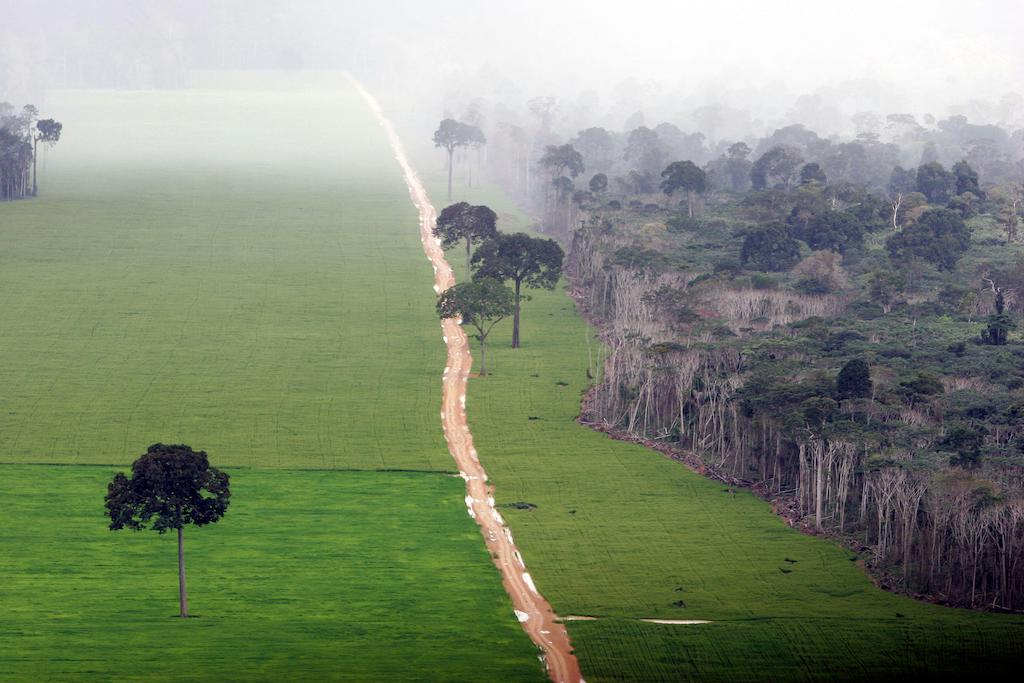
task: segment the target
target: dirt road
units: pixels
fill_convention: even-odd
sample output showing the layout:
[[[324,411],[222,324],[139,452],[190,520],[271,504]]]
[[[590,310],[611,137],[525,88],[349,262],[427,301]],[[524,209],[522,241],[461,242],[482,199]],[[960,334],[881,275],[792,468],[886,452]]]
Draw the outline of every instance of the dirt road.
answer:
[[[457,320],[442,321],[443,336],[448,352],[447,366],[444,371],[441,418],[446,442],[466,483],[468,512],[477,522],[493,559],[502,576],[504,585],[512,600],[516,615],[524,629],[544,653],[544,659],[550,678],[557,683],[582,683],[582,678],[566,630],[536,587],[502,517],[494,505],[493,488],[488,484],[486,473],[478,458],[466,418],[466,388],[472,360],[467,337]],[[456,282],[437,239],[431,234],[437,215],[423,186],[407,159],[400,139],[371,94],[350,77],[354,86],[363,96],[385,130],[404,175],[413,202],[419,211],[421,236],[424,250],[434,269],[436,293],[440,293]]]

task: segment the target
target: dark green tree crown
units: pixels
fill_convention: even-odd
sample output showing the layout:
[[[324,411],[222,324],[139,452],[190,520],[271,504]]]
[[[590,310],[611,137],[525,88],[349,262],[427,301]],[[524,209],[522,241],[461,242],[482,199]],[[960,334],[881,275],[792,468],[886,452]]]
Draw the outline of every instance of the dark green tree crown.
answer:
[[[109,485],[105,503],[111,520],[110,529],[117,530],[124,528],[139,530],[149,527],[161,533],[190,524],[199,526],[219,521],[228,507],[230,496],[228,475],[209,465],[207,454],[184,445],[166,445],[158,443],[149,447],[147,453],[133,462],[131,478],[119,472]]]

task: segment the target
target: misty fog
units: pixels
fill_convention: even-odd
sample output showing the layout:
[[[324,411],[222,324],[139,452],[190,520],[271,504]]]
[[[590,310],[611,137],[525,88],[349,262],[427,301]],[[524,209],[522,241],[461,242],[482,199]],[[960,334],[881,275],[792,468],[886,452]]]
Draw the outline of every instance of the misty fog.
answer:
[[[666,120],[688,129],[711,125],[693,114],[700,107],[717,106],[730,136],[761,134],[797,120],[823,135],[856,133],[851,117],[860,112],[905,113],[938,119],[954,114],[966,115],[972,123],[1024,124],[1024,101],[1019,84],[1024,73],[1024,53],[1017,41],[1024,22],[1016,0],[968,3],[945,0],[870,1],[854,3],[724,1],[710,4],[663,2],[536,2],[470,4],[456,1],[356,3],[180,0],[166,3],[101,0],[22,3],[0,2],[0,99],[16,103],[40,100],[46,88],[176,88],[194,84],[197,69],[347,69],[374,86],[390,105],[421,113],[427,126],[444,110],[460,111],[475,97],[515,106],[537,96],[556,96],[560,104],[557,125],[569,132],[584,124],[623,128],[628,117],[640,111],[648,123]]]

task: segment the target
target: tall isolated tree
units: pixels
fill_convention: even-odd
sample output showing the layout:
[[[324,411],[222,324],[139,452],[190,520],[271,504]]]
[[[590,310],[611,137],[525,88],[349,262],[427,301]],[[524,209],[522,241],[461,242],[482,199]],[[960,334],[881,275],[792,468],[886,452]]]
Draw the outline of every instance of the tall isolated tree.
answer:
[[[481,366],[479,375],[487,376],[485,340],[493,328],[499,321],[514,313],[513,291],[497,280],[490,278],[481,278],[476,280],[456,284],[441,293],[437,302],[437,309],[441,319],[461,318],[463,323],[473,324],[477,331],[476,338],[480,342],[481,356]]]
[[[433,230],[434,236],[442,240],[442,248],[448,250],[464,239],[466,247],[466,264],[469,269],[472,245],[495,237],[498,233],[496,225],[497,217],[496,213],[488,207],[471,205],[466,202],[458,202],[443,209],[438,217]]]
[[[514,285],[514,302],[512,348],[520,348],[520,332],[521,290],[523,285],[532,288],[554,289],[561,274],[564,255],[562,248],[554,240],[534,237],[521,233],[501,234],[481,245],[473,255],[474,279],[491,278],[504,282],[510,279]]]
[[[146,453],[132,464],[132,477],[117,473],[108,486],[105,503],[110,520],[110,530],[151,528],[161,534],[172,529],[177,530],[180,617],[189,617],[185,570],[183,528],[190,524],[200,526],[217,522],[225,513],[230,502],[229,475],[209,465],[207,454],[185,445],[166,445],[158,443],[149,447]]]
[[[39,120],[36,124],[37,132],[33,137],[33,155],[32,176],[33,186],[32,193],[36,197],[38,193],[37,172],[38,146],[40,142],[52,147],[59,141],[62,131],[62,124],[52,119]]]
[[[704,194],[706,187],[706,173],[690,160],[673,162],[661,172],[662,181],[660,187],[667,196],[678,190],[686,190],[687,196],[688,217],[693,218],[695,198],[698,194]]]
[[[446,118],[441,121],[438,128],[434,133],[433,140],[435,147],[444,148],[448,155],[448,200],[452,199],[452,182],[455,149],[472,144],[472,127],[450,118]]]

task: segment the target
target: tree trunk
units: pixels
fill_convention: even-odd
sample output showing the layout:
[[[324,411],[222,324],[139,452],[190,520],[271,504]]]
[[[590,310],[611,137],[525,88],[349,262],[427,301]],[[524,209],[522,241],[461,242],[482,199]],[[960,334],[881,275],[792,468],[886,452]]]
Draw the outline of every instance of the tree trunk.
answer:
[[[185,568],[183,545],[183,530],[180,526],[177,530],[178,540],[178,564],[179,586],[180,617],[184,618],[188,618],[188,609]]]
[[[691,220],[693,217],[693,192],[688,190],[687,195],[688,212],[688,216]]]
[[[515,281],[514,308],[512,344],[512,348],[520,348],[520,343],[519,327],[520,321],[520,305],[521,299],[520,292],[521,282],[518,280]]]
[[[815,444],[818,448],[814,456],[815,470],[815,526],[818,531],[822,531],[824,477],[823,476],[823,454],[821,451],[824,447],[823,445]]]
[[[447,197],[449,201],[452,199],[452,186],[453,164],[453,160],[454,148],[450,148],[448,151],[449,156],[448,163],[448,188]]]
[[[37,162],[38,142],[38,138],[33,137],[33,165],[32,170],[33,184],[32,195],[36,197],[38,188],[37,183]]]
[[[480,341],[481,359],[481,363],[479,375],[482,376],[487,376],[486,364],[485,341],[482,335]]]
[[[468,272],[471,266],[471,239],[467,235],[466,240],[466,266]]]

